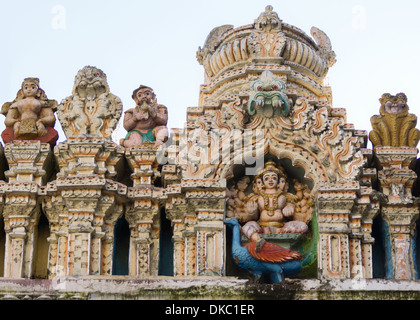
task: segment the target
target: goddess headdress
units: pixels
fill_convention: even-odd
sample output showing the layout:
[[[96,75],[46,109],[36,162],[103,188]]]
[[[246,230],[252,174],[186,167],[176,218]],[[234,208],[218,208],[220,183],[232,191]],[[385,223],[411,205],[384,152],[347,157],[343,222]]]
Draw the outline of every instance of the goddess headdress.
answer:
[[[270,160],[265,163],[264,168],[263,170],[259,172],[255,178],[255,179],[258,177],[262,177],[267,173],[272,172],[276,173],[279,177],[283,177],[286,178],[286,176],[283,168],[279,168],[273,160]]]
[[[53,100],[48,100],[44,90],[40,88],[40,82],[39,78],[29,77],[24,79],[21,85],[21,89],[17,92],[16,98],[11,102],[7,102],[3,104],[0,113],[1,113],[6,116],[9,110],[11,105],[16,102],[25,98],[23,92],[22,88],[24,87],[25,83],[34,83],[38,87],[37,98],[44,101],[53,102],[55,101]],[[55,112],[56,108],[56,101],[55,104],[53,103],[52,104],[51,106]]]

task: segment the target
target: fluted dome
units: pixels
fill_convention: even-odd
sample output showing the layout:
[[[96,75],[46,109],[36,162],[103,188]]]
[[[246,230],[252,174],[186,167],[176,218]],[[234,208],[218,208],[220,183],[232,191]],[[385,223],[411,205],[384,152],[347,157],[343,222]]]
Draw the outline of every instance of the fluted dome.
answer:
[[[315,27],[311,29],[312,38],[299,29],[283,22],[271,6],[267,6],[264,12],[251,24],[236,28],[230,25],[221,26],[213,29],[206,39],[204,47],[199,49],[197,53],[197,59],[203,66],[205,70],[205,82],[202,88],[202,94],[216,90],[220,84],[232,79],[241,72],[249,73],[255,71],[269,69],[272,73],[290,77],[284,82],[289,82],[293,88],[293,83],[302,88],[304,94],[315,94],[318,98],[323,92],[323,81],[329,69],[335,62],[335,54],[331,46],[330,40],[324,32]],[[223,90],[223,94],[236,93]]]

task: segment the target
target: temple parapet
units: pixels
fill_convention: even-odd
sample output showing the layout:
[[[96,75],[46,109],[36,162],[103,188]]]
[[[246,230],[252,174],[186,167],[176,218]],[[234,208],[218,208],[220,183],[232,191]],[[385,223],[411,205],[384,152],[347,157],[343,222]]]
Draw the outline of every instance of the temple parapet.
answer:
[[[159,104],[152,88],[142,84],[133,91],[133,106],[124,112],[121,100],[110,92],[105,72],[89,65],[77,72],[72,93],[59,104],[47,98],[37,78],[26,78],[14,101],[3,104],[6,129],[2,134],[4,145],[0,151],[0,166],[5,169],[0,181],[0,215],[3,225],[0,242],[0,270],[5,278],[23,278],[108,277],[120,275],[145,280],[160,276],[170,276],[176,279],[215,279],[220,282],[232,276],[257,283],[280,283],[288,278],[351,281],[377,278],[378,261],[375,257],[379,251],[385,257],[381,267],[387,279],[418,280],[417,242],[420,186],[420,174],[417,145],[420,139],[416,116],[409,113],[405,93],[381,96],[379,114],[371,117],[373,131],[357,130],[347,119],[347,110],[333,105],[332,92],[325,80],[336,59],[331,42],[324,32],[314,26],[310,31],[311,36],[283,21],[270,5],[252,23],[238,28],[228,25],[213,29],[196,56],[204,68],[205,80],[200,89],[199,105],[187,108],[185,127],[168,129],[167,124],[172,108]],[[117,144],[112,138],[120,119],[127,133]],[[56,145],[55,114],[60,122],[66,137]],[[374,148],[367,148],[369,138]]]

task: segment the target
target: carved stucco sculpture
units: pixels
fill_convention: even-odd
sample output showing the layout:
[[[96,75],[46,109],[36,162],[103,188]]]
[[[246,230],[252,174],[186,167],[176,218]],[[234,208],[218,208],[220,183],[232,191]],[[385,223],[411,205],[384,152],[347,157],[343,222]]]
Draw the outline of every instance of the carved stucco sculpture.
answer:
[[[331,105],[332,101],[331,90],[322,83],[328,71],[335,63],[335,54],[331,47],[331,43],[327,35],[319,29],[314,27],[310,30],[314,39],[307,35],[301,30],[282,21],[270,5],[266,8],[252,24],[235,28],[231,25],[224,25],[213,29],[208,36],[203,47],[198,49],[197,56],[199,63],[203,65],[205,73],[205,82],[200,89],[200,104],[207,104],[214,103],[221,98],[240,93],[247,90],[246,86],[258,77],[255,73],[264,71],[268,64],[271,72],[281,75],[281,79],[288,85],[287,89],[296,91],[299,95],[312,95],[327,101]]]
[[[19,90],[15,99],[13,102],[8,102],[3,104],[1,112],[6,116],[5,122],[6,128],[2,134],[2,140],[6,143],[16,140],[38,140],[54,145],[58,138],[58,134],[54,127],[56,119],[54,113],[57,108],[57,102],[54,100],[49,100],[46,95],[44,90],[40,88],[40,82],[38,78],[26,78],[22,83],[21,89]]]
[[[319,227],[318,276],[322,278],[350,278],[356,276],[357,268],[365,268],[364,277],[372,277],[370,252],[372,248],[371,226],[373,217],[378,213],[378,204],[369,200],[373,192],[370,177],[373,171],[366,168],[373,151],[366,149],[367,132],[355,129],[352,124],[347,123],[345,109],[332,107],[331,89],[323,84],[328,69],[335,63],[335,54],[325,33],[315,27],[311,29],[314,40],[297,28],[285,23],[268,7],[253,24],[236,28],[223,26],[212,31],[206,41],[204,49],[198,51],[198,58],[205,70],[205,82],[201,87],[199,107],[188,109],[187,119],[188,125],[184,132],[175,131],[172,139],[180,144],[169,156],[179,162],[183,179],[235,179],[235,170],[241,163],[244,170],[257,168],[260,160],[272,157],[278,161],[290,160],[292,167],[304,169],[304,177],[313,183],[314,202],[319,204],[316,211],[305,205],[295,218],[305,222],[311,217],[306,211],[317,213],[316,223]],[[296,190],[296,195],[302,203],[312,200],[301,191]],[[266,91],[270,83],[284,83],[278,89]],[[257,100],[263,107],[259,112],[248,108],[256,105]],[[235,214],[230,201],[228,205],[228,214]],[[312,262],[317,260],[315,252],[311,257]],[[274,91],[278,94],[276,103],[274,97]]]
[[[129,147],[139,146],[145,143],[150,143],[154,142],[156,145],[160,145],[167,141],[169,134],[167,127],[168,115],[166,106],[158,104],[157,101],[156,96],[152,88],[142,85],[135,89],[132,96],[133,99],[136,103],[136,107],[126,111],[124,115],[124,127],[128,132],[125,139],[121,139],[120,143],[122,146]]]
[[[78,72],[75,78],[73,92],[72,96],[65,99],[59,104],[57,114],[67,138],[77,136],[89,135],[102,137],[110,139],[112,134],[116,127],[122,112],[123,106],[121,100],[116,96],[110,92],[105,72],[95,67],[87,66]]]
[[[274,78],[273,73],[267,70],[262,73],[261,78],[252,83],[250,89],[250,99],[248,107],[248,112],[250,115],[259,114],[267,118],[270,118],[281,114],[287,116],[291,110],[289,99],[286,94],[286,86],[281,80]]]
[[[324,76],[336,59],[328,37],[317,28],[310,30],[315,41],[295,27],[283,23],[270,6],[253,24],[235,29],[231,26],[216,28],[210,35],[199,57],[206,70],[206,83],[202,86],[200,106],[188,108],[185,138],[175,128],[172,137],[174,143],[167,148],[170,163],[162,166],[157,162],[158,148],[154,143],[143,144],[134,148],[123,148],[108,140],[122,109],[119,99],[109,93],[105,75],[95,67],[86,67],[77,75],[73,96],[64,100],[60,106],[59,117],[68,138],[51,152],[49,146],[38,141],[15,141],[4,146],[9,169],[5,174],[9,183],[0,182],[0,203],[7,236],[5,264],[5,276],[12,278],[31,278],[34,261],[30,255],[35,247],[35,231],[41,214],[47,217],[50,234],[48,240],[48,277],[69,276],[109,276],[113,273],[114,225],[124,215],[130,230],[129,276],[146,277],[159,275],[161,213],[172,223],[173,276],[226,276],[225,244],[227,239],[223,222],[226,214],[245,214],[243,203],[236,207],[226,207],[227,184],[231,183],[237,165],[249,168],[253,163],[247,162],[251,157],[270,158],[290,164],[288,173],[300,170],[304,172],[297,181],[293,181],[295,208],[293,219],[309,224],[313,235],[311,247],[305,252],[319,279],[373,278],[373,220],[380,211],[389,225],[391,255],[389,259],[390,278],[414,279],[416,262],[412,260],[413,234],[419,210],[411,194],[411,188],[416,175],[408,166],[415,160],[417,153],[414,147],[375,147],[375,155],[382,167],[382,172],[372,164],[373,152],[366,148],[367,135],[346,122],[345,109],[332,107],[328,89],[323,84]],[[381,124],[400,124],[408,130],[407,137],[417,143],[418,138],[411,115],[399,118],[401,108],[407,110],[404,99],[384,105],[384,112],[397,116],[379,116],[376,131],[380,133]],[[118,181],[117,176],[131,171],[132,188]],[[248,107],[258,101],[268,112],[249,112]],[[280,90],[265,90],[275,83],[280,84]],[[381,192],[375,190],[375,179],[379,179]],[[238,198],[245,189],[237,183]],[[245,144],[246,136],[250,133],[249,144]],[[262,91],[258,91],[258,83],[263,84]],[[139,104],[139,110],[148,108]]]
[[[382,95],[380,101],[381,105],[380,110],[380,115],[371,116],[371,120],[373,131],[371,131],[369,137],[375,147],[380,146],[385,146],[398,147],[403,146],[412,147],[416,147],[420,138],[420,131],[415,128],[417,121],[416,115],[408,113],[409,108],[407,104],[407,96],[403,93],[399,93],[394,96],[388,93]]]

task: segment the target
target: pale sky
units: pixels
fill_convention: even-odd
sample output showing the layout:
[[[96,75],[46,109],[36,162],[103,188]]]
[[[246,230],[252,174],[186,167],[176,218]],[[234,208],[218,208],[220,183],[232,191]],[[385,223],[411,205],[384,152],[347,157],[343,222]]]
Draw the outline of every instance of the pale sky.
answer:
[[[168,128],[183,128],[186,117],[186,107],[198,105],[199,87],[204,81],[204,71],[195,58],[198,46],[203,46],[207,36],[214,27],[227,24],[237,27],[253,23],[267,5],[271,5],[283,21],[299,28],[309,35],[311,26],[317,26],[328,35],[337,56],[337,62],[329,71],[329,81],[332,88],[334,107],[347,109],[347,120],[359,130],[371,130],[370,117],[379,113],[379,99],[384,92],[394,94],[406,92],[410,112],[420,116],[419,76],[420,72],[420,35],[419,2],[411,0],[392,1],[388,0],[303,0],[297,1],[271,0],[266,2],[242,0],[166,0],[144,1],[125,0],[113,1],[85,0],[52,0],[32,1],[24,0],[12,1],[0,0],[0,105],[14,100],[24,78],[37,76],[49,99],[60,101],[71,95],[75,74],[86,65],[95,66],[106,72],[111,93],[121,98],[125,110],[134,107],[134,102],[131,98],[132,91],[141,84],[152,87],[157,95],[158,102],[167,106],[169,114]],[[67,140],[57,120],[56,127],[60,135],[59,142]],[[121,125],[117,134],[118,138],[125,136],[126,132]],[[0,115],[0,130],[4,130],[4,116]]]

